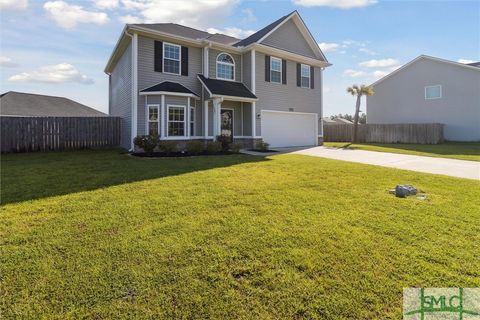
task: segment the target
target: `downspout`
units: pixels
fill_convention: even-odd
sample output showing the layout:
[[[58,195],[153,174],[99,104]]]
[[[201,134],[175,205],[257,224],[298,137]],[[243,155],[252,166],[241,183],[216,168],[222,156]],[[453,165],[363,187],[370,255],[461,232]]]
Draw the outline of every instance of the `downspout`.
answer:
[[[134,151],[134,146],[133,141],[138,132],[137,133],[137,128],[138,124],[137,123],[138,119],[137,118],[138,103],[137,82],[137,76],[138,78],[137,69],[137,35],[128,33],[126,29],[125,34],[131,38],[132,42],[132,86],[131,91],[132,97],[132,101],[131,128],[131,146],[130,151]]]

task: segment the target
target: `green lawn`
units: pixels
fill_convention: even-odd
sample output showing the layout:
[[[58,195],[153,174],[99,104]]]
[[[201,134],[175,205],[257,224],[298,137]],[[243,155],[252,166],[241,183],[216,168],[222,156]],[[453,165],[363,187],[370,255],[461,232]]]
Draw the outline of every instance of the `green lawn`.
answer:
[[[268,158],[243,155],[198,157],[175,159],[137,159],[114,150],[110,151],[9,155],[1,157],[0,270],[0,314],[2,318],[89,319],[173,318],[196,319],[400,319],[402,310],[402,291],[404,287],[480,287],[480,204],[478,194],[480,182],[297,155],[277,155]],[[411,183],[428,193],[428,200],[394,198],[387,190],[398,183]]]
[[[416,155],[447,158],[476,161],[480,161],[480,142],[451,142],[434,145],[410,144],[378,144],[368,143],[354,144],[342,142],[325,142],[324,146],[329,147],[346,148],[364,150]]]

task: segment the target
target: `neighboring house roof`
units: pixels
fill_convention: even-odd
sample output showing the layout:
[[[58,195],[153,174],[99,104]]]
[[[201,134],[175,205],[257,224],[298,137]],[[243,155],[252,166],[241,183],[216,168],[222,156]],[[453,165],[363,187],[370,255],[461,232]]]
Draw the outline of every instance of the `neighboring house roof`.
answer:
[[[70,117],[84,117],[93,116],[91,117],[108,116],[106,114],[94,109],[64,97],[60,97],[35,94],[10,91],[0,95],[0,115],[5,116],[47,116]]]
[[[188,95],[192,95],[198,97],[196,93],[182,85],[182,84],[175,82],[167,81],[165,81],[150,87],[144,89],[140,91],[141,95],[143,93],[157,94],[172,93],[176,93]]]
[[[353,122],[349,120],[342,118],[336,118],[333,120],[337,123],[342,124],[353,124]]]
[[[212,97],[218,96],[219,97],[233,97],[244,98],[252,100],[257,100],[257,97],[242,83],[238,82],[221,80],[206,78],[202,75],[200,73],[197,77]]]
[[[465,64],[449,60],[439,58],[425,55],[420,55],[420,56],[407,63],[406,64],[387,75],[378,80],[369,86],[374,86],[383,81],[389,78],[397,73],[402,70],[406,68],[420,60],[425,59],[429,60],[448,64],[469,69],[474,70],[480,71],[480,68],[476,66],[469,64]]]
[[[323,117],[322,121],[326,124],[329,123],[336,123],[336,122],[328,117]]]

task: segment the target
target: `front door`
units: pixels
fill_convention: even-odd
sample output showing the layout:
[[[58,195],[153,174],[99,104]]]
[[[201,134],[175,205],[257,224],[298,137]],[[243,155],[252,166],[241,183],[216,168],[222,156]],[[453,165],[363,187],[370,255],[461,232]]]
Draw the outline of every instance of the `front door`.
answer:
[[[233,141],[233,120],[234,122],[233,115],[233,110],[231,109],[221,109],[221,135],[222,135],[230,137],[230,140]]]

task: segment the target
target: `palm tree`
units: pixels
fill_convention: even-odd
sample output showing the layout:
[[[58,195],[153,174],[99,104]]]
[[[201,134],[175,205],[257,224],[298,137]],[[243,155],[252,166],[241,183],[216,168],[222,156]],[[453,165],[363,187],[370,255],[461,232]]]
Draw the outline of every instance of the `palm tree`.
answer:
[[[351,94],[352,96],[356,96],[357,98],[356,102],[356,106],[354,118],[354,122],[353,143],[357,143],[357,134],[358,126],[359,114],[360,110],[361,98],[363,95],[368,96],[372,96],[374,93],[373,87],[365,85],[357,86],[359,85],[354,85],[352,86],[347,88],[347,92]]]

